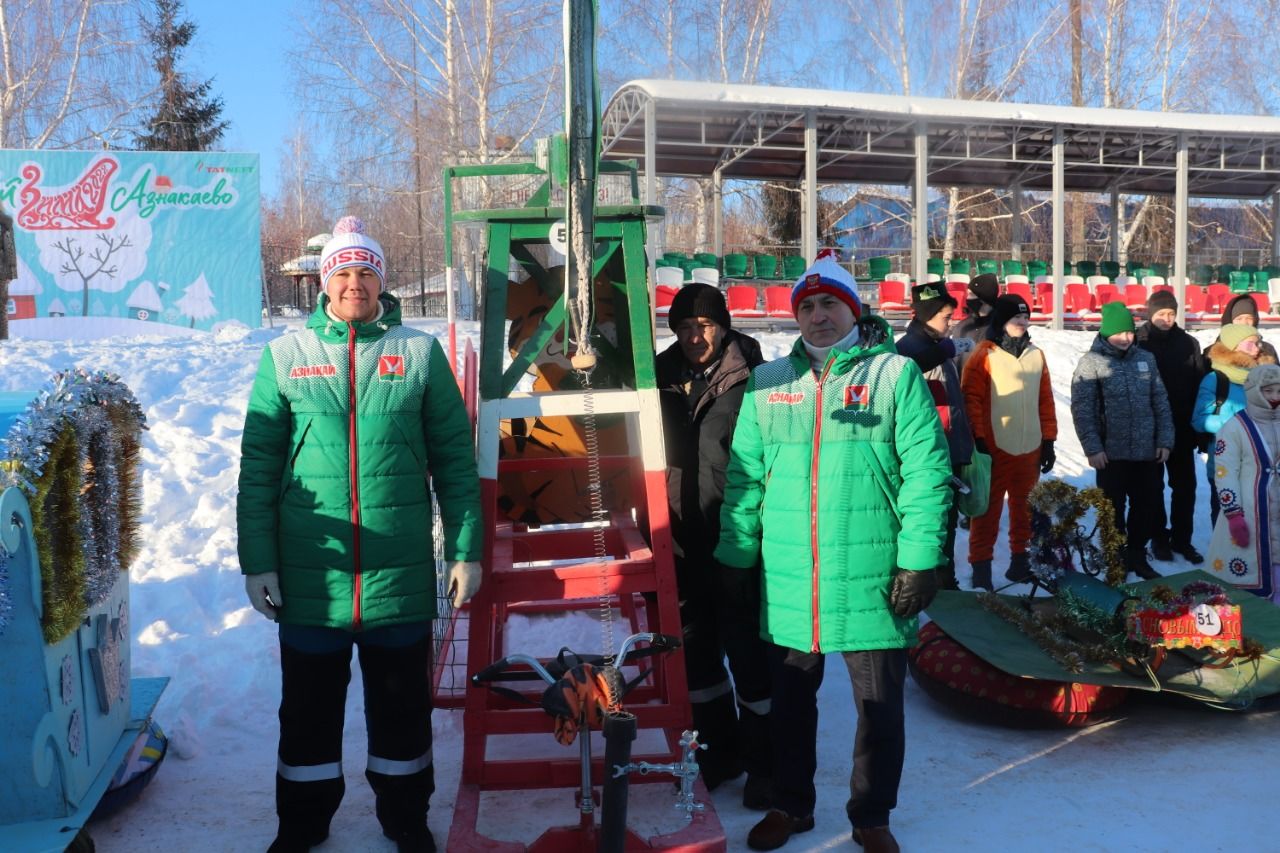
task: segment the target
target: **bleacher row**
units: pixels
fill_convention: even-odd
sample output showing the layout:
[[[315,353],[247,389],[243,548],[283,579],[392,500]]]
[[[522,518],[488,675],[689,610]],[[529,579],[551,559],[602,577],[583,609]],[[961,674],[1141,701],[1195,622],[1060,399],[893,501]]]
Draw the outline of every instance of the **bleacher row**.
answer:
[[[1121,302],[1137,315],[1144,315],[1148,296],[1157,291],[1175,292],[1175,288],[1158,276],[1146,276],[1141,283],[1130,281],[1131,277],[1121,276],[1114,282],[1102,276],[1094,276],[1087,280],[1074,276],[1064,276],[1063,306],[1064,320],[1086,322],[1099,318],[1102,304]],[[1186,287],[1185,306],[1187,321],[1218,322],[1228,302],[1239,294],[1225,284],[1214,283],[1204,287],[1192,283]],[[1011,274],[1007,276],[1001,292],[1020,295],[1031,308],[1033,323],[1053,320],[1053,282],[1045,275],[1032,284],[1022,275]],[[878,285],[878,311],[889,317],[910,314],[909,279],[905,276],[897,277],[892,276]],[[1255,302],[1264,321],[1280,323],[1280,316],[1270,315],[1272,301],[1280,303],[1280,277],[1276,277],[1270,291],[1245,291]],[[946,290],[960,303],[954,319],[963,319],[968,292],[969,276],[959,275],[946,281]]]
[[[744,319],[791,319],[790,305],[790,282],[804,272],[804,259],[795,255],[776,256],[728,254],[721,258],[707,252],[693,255],[667,251],[656,263],[656,313],[665,315],[679,288],[692,281],[720,287],[722,283],[731,315]],[[1120,274],[1121,265],[1113,261],[1081,261],[1067,266],[1072,271],[1064,276],[1064,321],[1086,323],[1099,318],[1102,305],[1118,300],[1141,316],[1149,294],[1157,290],[1175,291],[1166,281],[1168,266],[1163,264],[1128,264],[1129,274]],[[1021,294],[1033,310],[1032,321],[1047,322],[1053,319],[1053,284],[1046,261],[981,260],[974,263],[957,257],[946,264],[940,257],[927,260],[928,282],[943,282],[959,303],[956,320],[964,318],[970,272],[996,274],[1002,281],[1002,292]],[[1270,314],[1273,303],[1280,305],[1280,267],[1195,266],[1185,296],[1188,322],[1217,322],[1227,302],[1239,293],[1250,293],[1264,321],[1280,323],[1280,316]],[[894,320],[909,314],[911,275],[892,272],[891,258],[875,256],[867,261],[868,281],[860,288],[874,309]]]

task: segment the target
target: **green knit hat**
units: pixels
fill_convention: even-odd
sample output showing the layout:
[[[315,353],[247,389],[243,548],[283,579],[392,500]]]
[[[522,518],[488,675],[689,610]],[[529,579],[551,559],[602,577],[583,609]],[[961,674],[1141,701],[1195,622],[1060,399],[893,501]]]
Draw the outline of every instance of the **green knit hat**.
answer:
[[[1099,335],[1104,338],[1123,332],[1135,332],[1135,325],[1131,314],[1124,304],[1119,302],[1108,302],[1101,307],[1101,324],[1099,330]]]
[[[1260,337],[1258,330],[1251,326],[1240,324],[1232,324],[1222,328],[1219,337],[1220,342],[1230,350],[1235,350],[1242,341],[1252,337]]]

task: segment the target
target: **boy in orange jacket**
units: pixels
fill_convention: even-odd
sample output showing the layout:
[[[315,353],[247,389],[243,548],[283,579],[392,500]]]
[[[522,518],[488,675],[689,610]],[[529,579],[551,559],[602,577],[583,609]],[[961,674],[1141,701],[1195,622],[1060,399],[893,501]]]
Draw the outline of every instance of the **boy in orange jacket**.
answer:
[[[1057,424],[1047,364],[1042,352],[1031,343],[1027,332],[1031,311],[1022,297],[1008,293],[996,300],[986,338],[980,342],[964,367],[962,387],[976,449],[992,457],[990,500],[986,514],[971,519],[969,549],[973,588],[992,589],[991,570],[993,551],[1006,494],[1010,510],[1009,539],[1011,558],[1006,578],[1019,583],[1030,579],[1028,550],[1031,531],[1027,498],[1041,473],[1047,473],[1054,466]]]

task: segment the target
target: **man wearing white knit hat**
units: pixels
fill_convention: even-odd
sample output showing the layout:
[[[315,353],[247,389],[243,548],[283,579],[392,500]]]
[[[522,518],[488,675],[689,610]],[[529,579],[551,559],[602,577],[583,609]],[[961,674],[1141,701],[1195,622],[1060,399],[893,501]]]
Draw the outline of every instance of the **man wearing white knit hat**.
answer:
[[[401,325],[399,300],[383,291],[386,256],[357,218],[344,217],[320,256],[324,292],[304,331],[274,340],[265,350],[251,394],[244,431],[237,511],[240,561],[251,606],[279,624],[282,689],[276,792],[279,828],[270,853],[305,851],[324,841],[345,789],[340,755],[352,647],[360,652],[368,735],[367,777],[375,793],[377,820],[401,853],[436,850],[427,825],[428,801],[434,789],[429,672],[436,601],[430,484],[440,508],[453,605],[460,608],[480,584],[480,499],[470,426],[449,361],[435,338]]]

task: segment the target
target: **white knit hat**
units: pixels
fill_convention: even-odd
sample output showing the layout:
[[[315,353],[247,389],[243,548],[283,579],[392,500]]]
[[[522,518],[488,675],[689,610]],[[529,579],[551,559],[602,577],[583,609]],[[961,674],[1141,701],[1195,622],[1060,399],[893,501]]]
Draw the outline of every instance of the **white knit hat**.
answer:
[[[321,254],[320,270],[322,287],[326,285],[332,274],[342,268],[360,265],[370,267],[378,276],[381,284],[385,284],[385,266],[383,250],[379,243],[365,233],[363,221],[355,216],[344,216],[334,225],[332,238],[325,244]]]

